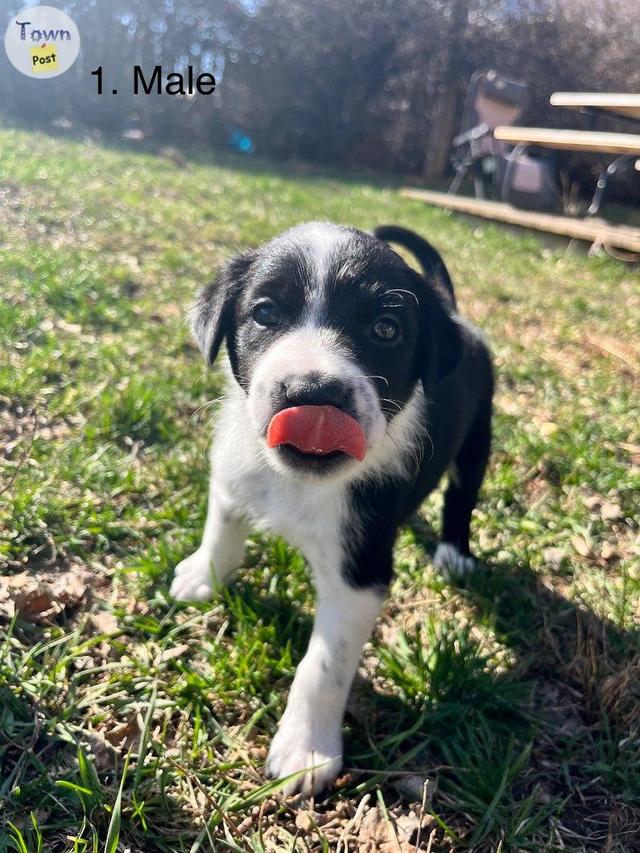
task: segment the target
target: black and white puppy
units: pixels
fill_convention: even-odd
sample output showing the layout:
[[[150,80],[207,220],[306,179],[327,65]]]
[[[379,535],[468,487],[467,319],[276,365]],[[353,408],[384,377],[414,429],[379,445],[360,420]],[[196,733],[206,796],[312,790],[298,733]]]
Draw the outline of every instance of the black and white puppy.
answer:
[[[207,517],[201,547],[177,566],[170,593],[178,599],[207,599],[242,561],[245,539],[252,526],[276,532],[302,551],[310,565],[317,594],[316,616],[309,647],[296,672],[285,711],[270,750],[266,770],[273,778],[299,774],[285,788],[286,793],[318,791],[334,780],[342,764],[342,722],[347,698],[363,647],[372,630],[392,574],[392,550],[397,531],[448,471],[442,537],[433,561],[440,569],[459,574],[473,568],[469,547],[470,520],[489,456],[493,383],[490,353],[480,333],[458,316],[450,277],[437,251],[411,231],[391,226],[378,228],[374,236],[351,228],[312,222],[292,229],[259,248],[233,257],[214,284],[202,291],[193,313],[195,335],[210,364],[225,340],[231,376],[228,392],[221,407],[211,454],[212,473]],[[416,255],[424,270],[423,276],[408,266],[386,241],[402,244]]]

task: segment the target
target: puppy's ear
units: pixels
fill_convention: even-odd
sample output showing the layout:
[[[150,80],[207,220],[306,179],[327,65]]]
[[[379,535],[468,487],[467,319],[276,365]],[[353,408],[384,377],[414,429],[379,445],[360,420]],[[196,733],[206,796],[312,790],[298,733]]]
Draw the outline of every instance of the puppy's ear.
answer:
[[[419,349],[419,372],[425,391],[431,391],[450,373],[455,369],[462,357],[464,344],[463,339],[463,330],[452,311],[449,301],[436,292],[431,291],[421,304],[421,345]]]
[[[453,284],[447,268],[438,250],[426,240],[411,230],[398,226],[384,225],[374,229],[374,236],[389,243],[396,243],[404,247],[413,253],[422,267],[424,277],[443,293],[455,308],[456,302]]]
[[[247,252],[234,257],[223,267],[215,281],[202,290],[191,310],[191,323],[194,337],[210,366],[214,362],[224,338],[232,332],[235,301],[245,282],[247,274],[255,257],[254,252]]]

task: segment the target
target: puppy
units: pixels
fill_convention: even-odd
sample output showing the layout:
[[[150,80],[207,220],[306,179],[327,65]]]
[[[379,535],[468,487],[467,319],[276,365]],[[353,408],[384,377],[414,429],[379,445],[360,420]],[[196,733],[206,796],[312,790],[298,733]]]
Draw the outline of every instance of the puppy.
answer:
[[[490,353],[480,333],[457,315],[454,292],[447,270],[436,250],[417,235],[400,227],[382,226],[373,235],[323,222],[297,226],[261,247],[233,258],[213,284],[202,291],[193,311],[194,334],[210,365],[225,341],[230,371],[229,391],[221,407],[211,453],[212,475],[207,516],[201,547],[177,566],[170,593],[179,600],[208,598],[242,561],[245,539],[252,526],[276,532],[302,551],[310,566],[317,595],[315,622],[308,649],[299,666],[266,765],[270,777],[297,775],[284,786],[285,793],[320,791],[336,778],[342,763],[342,721],[351,682],[392,576],[392,550],[398,527],[412,514],[448,470],[449,482],[444,501],[442,540],[433,559],[437,568],[460,575],[474,567],[469,550],[470,521],[489,456],[493,383]],[[414,252],[424,271],[421,276],[388,246],[388,240]]]

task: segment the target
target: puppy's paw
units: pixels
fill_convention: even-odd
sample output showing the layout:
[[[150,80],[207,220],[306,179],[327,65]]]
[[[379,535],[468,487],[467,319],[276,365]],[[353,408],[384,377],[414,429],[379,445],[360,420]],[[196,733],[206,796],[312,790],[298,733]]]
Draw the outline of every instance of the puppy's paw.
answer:
[[[476,567],[476,561],[471,555],[462,555],[452,543],[441,542],[438,546],[433,559],[433,563],[445,579],[452,581],[462,579],[468,576]]]
[[[303,712],[299,714],[291,714],[287,711],[272,742],[266,765],[266,774],[271,778],[281,778],[296,774],[281,790],[286,795],[300,793],[304,795],[317,794],[329,787],[335,780],[342,766],[342,741],[340,729],[332,732],[321,726],[316,726]]]
[[[170,589],[170,595],[180,601],[203,601],[212,597],[214,587],[212,566],[209,557],[198,550],[178,564],[175,570],[173,579]]]

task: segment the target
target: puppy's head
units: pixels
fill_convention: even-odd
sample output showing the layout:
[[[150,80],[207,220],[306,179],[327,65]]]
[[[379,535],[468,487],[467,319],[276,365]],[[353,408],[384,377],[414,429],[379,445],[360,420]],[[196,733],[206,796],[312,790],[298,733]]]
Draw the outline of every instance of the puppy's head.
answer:
[[[292,476],[318,477],[356,475],[380,455],[380,448],[421,381],[427,394],[457,364],[461,349],[458,327],[451,317],[453,303],[440,283],[414,271],[383,241],[354,229],[321,223],[311,223],[291,229],[259,248],[233,258],[216,281],[201,293],[193,313],[195,335],[209,363],[213,362],[224,339],[234,377],[245,393],[252,426],[260,438],[269,463]]]

